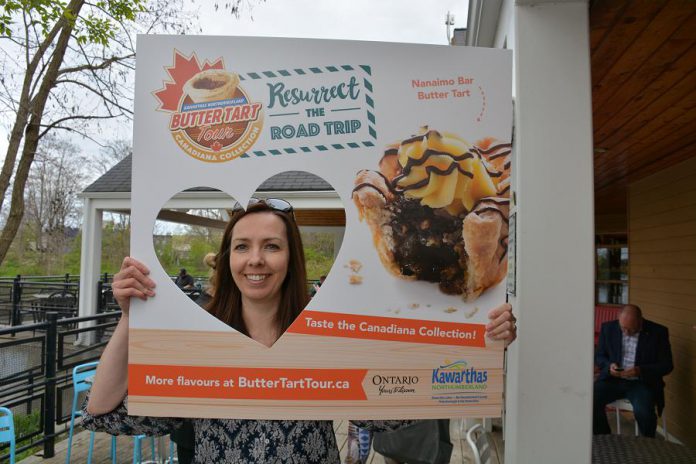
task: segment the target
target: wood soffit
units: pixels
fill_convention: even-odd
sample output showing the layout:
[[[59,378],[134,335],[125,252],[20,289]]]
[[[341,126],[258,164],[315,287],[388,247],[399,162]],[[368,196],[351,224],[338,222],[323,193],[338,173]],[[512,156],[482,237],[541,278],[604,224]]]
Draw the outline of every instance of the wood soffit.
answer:
[[[345,227],[345,213],[343,210],[329,209],[311,209],[313,210],[296,209],[294,212],[297,224],[301,226],[340,227]],[[202,216],[174,210],[162,209],[158,215],[157,219],[163,221],[186,225],[191,225],[223,230],[226,228],[227,221],[210,218]],[[129,210],[110,209],[109,212],[120,214],[130,214]],[[232,210],[227,210],[228,214],[232,214]]]
[[[696,155],[696,46],[696,0],[593,0],[590,6],[590,34],[594,138],[595,210],[597,214],[622,212],[626,210],[626,192],[628,184]]]

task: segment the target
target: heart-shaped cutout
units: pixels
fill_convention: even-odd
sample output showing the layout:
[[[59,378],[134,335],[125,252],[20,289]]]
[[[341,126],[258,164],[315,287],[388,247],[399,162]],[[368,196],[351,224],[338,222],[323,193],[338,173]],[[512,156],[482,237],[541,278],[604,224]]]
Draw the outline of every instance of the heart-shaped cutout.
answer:
[[[324,279],[330,279],[330,272],[341,245],[345,226],[345,211],[341,209],[325,209],[313,207],[308,199],[316,199],[318,190],[326,198],[339,196],[327,181],[313,174],[296,170],[277,174],[263,182],[244,209],[229,195],[212,188],[198,187],[187,189],[185,195],[201,191],[215,207],[198,207],[194,209],[161,208],[153,230],[153,242],[155,253],[162,267],[171,278],[171,285],[178,288],[182,297],[190,299],[221,321],[264,346],[272,346],[318,293]],[[292,193],[290,202],[278,197],[272,191],[298,189],[304,185],[314,189]]]

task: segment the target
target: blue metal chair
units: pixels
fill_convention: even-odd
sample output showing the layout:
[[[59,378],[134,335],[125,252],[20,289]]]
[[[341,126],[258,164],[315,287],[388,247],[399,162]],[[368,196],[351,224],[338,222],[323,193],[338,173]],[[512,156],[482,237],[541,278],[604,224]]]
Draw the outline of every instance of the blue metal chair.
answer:
[[[15,435],[12,410],[4,407],[0,407],[0,443],[10,443],[10,451],[9,464],[15,464]]]
[[[143,435],[136,435],[134,437],[133,460],[133,464],[138,464],[142,462],[142,441],[146,439],[150,439],[151,451],[151,455],[153,460],[157,459],[156,458],[155,441],[155,437],[151,436]]]
[[[82,416],[82,412],[78,404],[78,397],[80,392],[86,391],[91,388],[91,381],[95,375],[98,362],[92,362],[74,367],[72,375],[74,391],[73,398],[66,459],[66,464],[70,464],[72,440],[74,433],[74,428],[75,418]],[[95,432],[91,431],[90,436],[87,463],[91,464],[93,452]],[[111,444],[111,455],[112,463],[116,464],[116,437],[112,435]]]

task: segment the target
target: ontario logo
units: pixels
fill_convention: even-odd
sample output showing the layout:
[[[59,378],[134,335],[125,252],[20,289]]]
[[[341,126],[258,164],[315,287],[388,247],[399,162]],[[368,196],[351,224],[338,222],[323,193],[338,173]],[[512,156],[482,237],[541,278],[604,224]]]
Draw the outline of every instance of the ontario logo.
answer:
[[[487,370],[483,370],[468,366],[467,362],[463,360],[449,363],[449,361],[432,371],[432,390],[456,390],[460,391],[471,390],[485,390],[487,387],[488,374]]]
[[[169,130],[176,144],[191,157],[207,162],[225,162],[241,156],[251,148],[260,136],[263,125],[262,103],[253,100],[240,84],[239,75],[225,70],[222,58],[218,58],[213,62],[206,61],[201,65],[195,53],[188,57],[175,50],[173,66],[164,68],[171,79],[163,82],[164,87],[152,93],[159,102],[158,110],[170,113]]]

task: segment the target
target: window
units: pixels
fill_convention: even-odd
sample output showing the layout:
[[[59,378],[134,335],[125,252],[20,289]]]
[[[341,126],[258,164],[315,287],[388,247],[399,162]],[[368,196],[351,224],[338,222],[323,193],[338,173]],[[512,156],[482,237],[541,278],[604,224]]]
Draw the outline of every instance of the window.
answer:
[[[628,303],[628,263],[629,255],[626,235],[599,235],[596,240],[596,274],[595,297],[596,304],[623,305]]]

